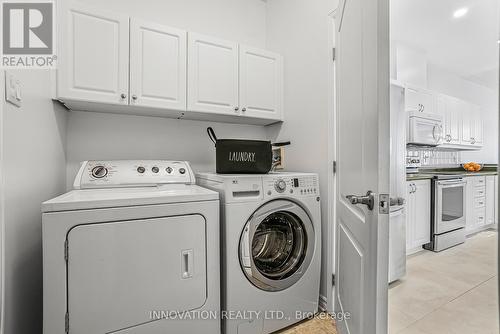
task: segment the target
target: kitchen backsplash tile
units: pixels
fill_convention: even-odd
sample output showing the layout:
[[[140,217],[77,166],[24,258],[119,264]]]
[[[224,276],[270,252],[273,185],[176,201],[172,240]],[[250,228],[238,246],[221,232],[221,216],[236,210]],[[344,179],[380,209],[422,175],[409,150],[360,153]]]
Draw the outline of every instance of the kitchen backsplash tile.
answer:
[[[459,165],[461,160],[460,156],[460,152],[456,151],[439,151],[435,149],[431,148],[407,148],[407,158],[416,157],[420,158],[421,166],[424,167],[438,167],[455,166]]]

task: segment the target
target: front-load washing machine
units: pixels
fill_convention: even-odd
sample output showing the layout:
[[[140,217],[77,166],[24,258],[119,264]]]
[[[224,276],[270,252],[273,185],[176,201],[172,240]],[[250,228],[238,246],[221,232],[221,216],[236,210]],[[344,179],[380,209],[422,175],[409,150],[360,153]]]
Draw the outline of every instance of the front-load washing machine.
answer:
[[[219,192],[221,201],[222,316],[223,332],[227,334],[267,334],[291,325],[316,312],[318,308],[320,280],[321,240],[321,220],[318,176],[314,174],[296,173],[276,173],[265,175],[222,175],[210,173],[199,173],[197,177],[197,183],[202,186]]]
[[[74,190],[42,204],[43,258],[43,334],[102,334],[106,333],[127,334],[203,333],[220,334],[220,321],[217,315],[220,309],[219,224],[219,193],[195,185],[195,177],[188,163],[179,161],[89,161],[82,164],[75,181]]]

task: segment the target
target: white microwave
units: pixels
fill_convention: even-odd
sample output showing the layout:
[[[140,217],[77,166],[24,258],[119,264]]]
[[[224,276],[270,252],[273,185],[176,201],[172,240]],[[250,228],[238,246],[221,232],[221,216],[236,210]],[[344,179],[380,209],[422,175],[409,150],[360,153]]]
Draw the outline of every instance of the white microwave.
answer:
[[[443,144],[443,117],[440,115],[418,112],[409,112],[408,121],[407,144],[413,145],[430,146],[437,146]]]

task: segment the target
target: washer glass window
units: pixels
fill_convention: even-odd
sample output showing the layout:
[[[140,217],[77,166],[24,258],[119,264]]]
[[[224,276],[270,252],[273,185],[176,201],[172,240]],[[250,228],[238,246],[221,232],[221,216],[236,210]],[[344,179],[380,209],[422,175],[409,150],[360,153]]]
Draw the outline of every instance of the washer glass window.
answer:
[[[252,241],[252,256],[254,264],[261,274],[271,279],[280,279],[288,277],[296,272],[302,264],[307,246],[307,237],[302,223],[298,217],[291,213],[283,211],[278,211],[267,216],[257,228]]]
[[[315,235],[312,221],[306,211],[300,206],[294,202],[286,200],[276,200],[267,203],[260,207],[251,217],[244,228],[240,241],[240,262],[244,273],[251,283],[262,290],[271,291],[278,291],[286,289],[299,281],[311,262],[315,246]]]

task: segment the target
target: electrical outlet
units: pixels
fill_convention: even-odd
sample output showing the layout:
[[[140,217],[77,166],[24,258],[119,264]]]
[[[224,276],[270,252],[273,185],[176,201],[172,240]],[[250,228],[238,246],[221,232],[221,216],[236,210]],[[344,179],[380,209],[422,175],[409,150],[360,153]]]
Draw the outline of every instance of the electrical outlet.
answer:
[[[5,76],[5,93],[6,101],[9,102],[18,107],[21,107],[22,103],[22,91],[21,84],[20,80],[15,77],[12,73],[6,71]]]

